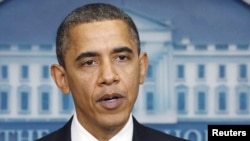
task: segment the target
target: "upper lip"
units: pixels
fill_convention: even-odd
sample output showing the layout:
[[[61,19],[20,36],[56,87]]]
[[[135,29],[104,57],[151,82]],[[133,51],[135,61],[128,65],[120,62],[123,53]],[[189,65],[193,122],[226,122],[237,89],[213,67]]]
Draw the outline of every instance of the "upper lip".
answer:
[[[109,100],[116,99],[123,98],[123,96],[117,93],[114,93],[110,94],[106,94],[100,97],[97,101],[98,102]]]

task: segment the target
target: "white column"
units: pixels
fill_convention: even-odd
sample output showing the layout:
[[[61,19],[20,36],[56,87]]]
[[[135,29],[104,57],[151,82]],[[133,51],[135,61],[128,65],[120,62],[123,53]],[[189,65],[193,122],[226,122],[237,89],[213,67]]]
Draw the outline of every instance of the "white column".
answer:
[[[12,118],[14,117],[18,117],[17,115],[18,109],[20,106],[18,104],[18,99],[17,88],[20,84],[19,78],[21,78],[17,75],[19,74],[18,72],[19,68],[18,70],[18,65],[12,64],[9,65],[9,70],[12,71],[8,74],[12,74],[14,75],[10,75],[9,81],[10,80],[9,86],[10,84],[10,89],[8,99],[9,112],[10,112],[9,116]]]
[[[136,114],[143,115],[145,115],[146,112],[144,106],[145,108],[145,104],[144,100],[145,98],[144,85],[141,85],[140,88],[138,96],[136,103]]]
[[[163,101],[164,103],[163,97],[162,97],[164,93],[164,82],[163,73],[164,75],[163,69],[163,65],[162,61],[163,62],[161,58],[159,56],[159,63],[157,65],[157,71],[156,84],[157,82],[156,87],[156,91],[155,96],[157,104],[156,107],[157,113],[162,113],[163,105]]]

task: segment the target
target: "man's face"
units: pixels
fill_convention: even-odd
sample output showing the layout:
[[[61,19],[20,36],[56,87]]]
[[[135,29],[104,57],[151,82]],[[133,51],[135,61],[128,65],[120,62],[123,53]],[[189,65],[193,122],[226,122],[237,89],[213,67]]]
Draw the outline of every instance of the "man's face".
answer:
[[[137,97],[139,88],[139,85],[143,83],[147,68],[148,63],[147,56],[145,53],[138,55],[138,49],[136,44],[132,38],[127,26],[122,20],[108,20],[107,21],[95,22],[76,25],[76,26],[70,29],[69,34],[69,40],[68,49],[64,59],[66,64],[65,67],[62,81],[65,81],[64,87],[60,86],[62,91],[66,92],[65,87],[73,94],[78,119],[83,126],[88,129],[95,129],[96,127],[111,128],[122,126],[126,123],[130,114]]]

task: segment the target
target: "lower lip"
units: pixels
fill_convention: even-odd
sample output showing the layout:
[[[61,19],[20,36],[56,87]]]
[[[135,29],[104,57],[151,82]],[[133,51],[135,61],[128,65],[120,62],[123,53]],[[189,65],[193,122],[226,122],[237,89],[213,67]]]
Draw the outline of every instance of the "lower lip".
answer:
[[[99,102],[102,107],[109,110],[115,109],[119,107],[122,103],[123,102],[123,98],[118,98],[120,99],[114,99],[105,101],[101,101]]]

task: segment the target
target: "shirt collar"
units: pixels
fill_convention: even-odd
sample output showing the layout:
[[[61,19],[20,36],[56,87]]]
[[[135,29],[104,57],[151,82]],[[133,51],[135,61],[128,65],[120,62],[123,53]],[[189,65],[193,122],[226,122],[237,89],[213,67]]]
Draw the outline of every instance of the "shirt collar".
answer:
[[[76,112],[73,117],[72,123],[71,126],[71,140],[74,141],[80,141],[84,140],[85,141],[99,141],[91,134],[83,127],[82,127],[77,118]],[[133,131],[133,124],[132,115],[130,115],[129,119],[125,126],[114,136],[108,141],[132,141]]]

